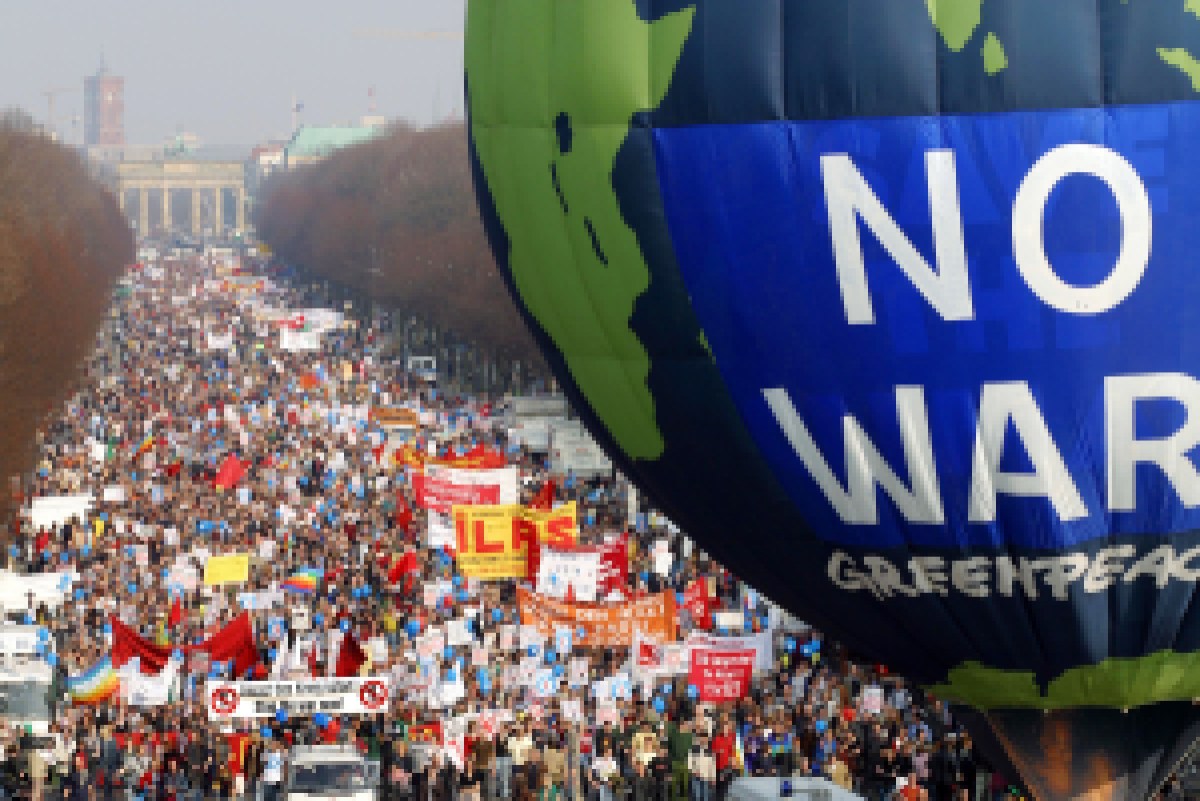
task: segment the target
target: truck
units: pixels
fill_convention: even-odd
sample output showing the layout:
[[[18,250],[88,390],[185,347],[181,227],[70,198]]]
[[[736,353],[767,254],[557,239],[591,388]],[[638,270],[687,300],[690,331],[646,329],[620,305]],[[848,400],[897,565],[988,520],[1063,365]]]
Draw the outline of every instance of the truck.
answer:
[[[438,377],[436,356],[430,355],[409,355],[407,359],[406,368],[408,372],[416,378],[429,384],[436,384]]]
[[[379,762],[368,759],[351,745],[308,745],[294,747],[290,752],[285,772],[283,792],[284,801],[323,801],[328,798],[343,801],[376,801],[379,796]]]
[[[36,736],[44,736],[48,734],[52,717],[53,669],[44,661],[6,658],[0,665],[0,722],[7,727],[17,727],[23,731]]]
[[[590,436],[579,420],[558,421],[550,427],[549,466],[552,473],[559,475],[572,474],[584,480],[607,476],[612,473],[612,462]]]

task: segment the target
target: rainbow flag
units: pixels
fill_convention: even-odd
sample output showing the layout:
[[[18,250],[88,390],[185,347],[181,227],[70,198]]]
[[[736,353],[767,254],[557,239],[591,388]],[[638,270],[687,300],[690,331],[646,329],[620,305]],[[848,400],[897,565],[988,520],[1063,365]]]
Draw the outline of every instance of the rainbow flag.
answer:
[[[114,671],[110,657],[105,657],[84,673],[75,677],[67,677],[67,689],[73,703],[79,705],[94,705],[104,702],[118,692],[120,685],[118,674]]]
[[[135,459],[147,452],[153,447],[155,439],[152,431],[145,437],[136,450],[134,456]]]
[[[304,594],[315,594],[323,574],[319,569],[305,567],[299,570],[282,583],[283,589]]]

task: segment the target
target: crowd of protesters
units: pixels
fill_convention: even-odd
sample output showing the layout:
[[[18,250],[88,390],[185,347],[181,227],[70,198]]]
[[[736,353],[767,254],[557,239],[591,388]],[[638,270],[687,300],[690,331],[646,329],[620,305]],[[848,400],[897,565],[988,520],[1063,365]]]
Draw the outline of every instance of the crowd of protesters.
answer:
[[[70,798],[279,798],[292,747],[312,743],[344,743],[379,761],[381,798],[654,799],[720,797],[738,776],[822,777],[869,798],[992,799],[1007,791],[942,705],[874,665],[854,664],[839,648],[782,616],[656,514],[630,521],[626,484],[616,474],[588,481],[549,475],[541,455],[510,445],[500,421],[502,398],[454,397],[408,375],[394,348],[398,333],[386,314],[347,314],[348,322],[322,334],[319,352],[287,352],[256,310],[329,307],[329,298],[286,282],[230,283],[230,266],[199,259],[131,268],[74,397],[46,422],[25,499],[90,492],[96,500],[84,517],[40,530],[23,517],[14,522],[8,566],[18,573],[65,571],[77,574],[65,603],[32,608],[25,619],[50,631],[55,665],[53,748],[32,748],[27,731],[11,725],[0,735],[3,792]],[[586,686],[543,699],[504,680],[504,669],[525,656],[496,649],[498,629],[519,622],[515,581],[460,581],[452,557],[428,546],[425,515],[375,423],[339,412],[350,405],[420,409],[424,425],[411,436],[420,448],[459,452],[485,444],[521,468],[523,502],[554,480],[556,502],[577,501],[581,543],[623,531],[628,535],[628,596],[706,585],[716,608],[745,611],[746,632],[770,636],[772,669],[757,672],[744,698],[714,705],[696,700],[683,675],[634,685],[602,723]],[[380,714],[211,720],[203,686],[230,667],[187,660],[166,703],[72,703],[65,682],[110,655],[114,617],[152,643],[199,643],[247,612],[258,652],[249,676],[263,679],[308,636],[305,668],[322,677],[331,671],[327,632],[343,631],[372,646],[364,673],[394,677],[388,708]],[[190,555],[252,554],[248,581],[235,587],[183,581],[172,571]],[[473,644],[447,647],[432,667],[414,665],[413,633],[470,615]],[[486,669],[462,669],[462,693],[442,706],[414,687],[422,674],[440,677],[486,641],[493,649]],[[571,658],[586,657],[592,682],[629,669],[630,648],[575,646]],[[458,754],[439,747],[441,723],[485,710],[505,710],[492,727],[472,718]],[[322,577],[314,593],[277,592],[292,574],[308,566]],[[243,468],[236,487],[222,490],[213,482],[231,454]],[[653,543],[669,542],[670,567],[655,563]],[[448,583],[455,589],[430,603],[425,585]],[[393,567],[414,553],[416,569],[398,580]],[[269,602],[244,610],[244,593],[261,593]],[[681,637],[699,624],[683,611],[679,621]],[[578,712],[567,715],[563,700],[578,699]],[[300,611],[308,630],[293,630]],[[209,347],[229,334],[231,346]]]

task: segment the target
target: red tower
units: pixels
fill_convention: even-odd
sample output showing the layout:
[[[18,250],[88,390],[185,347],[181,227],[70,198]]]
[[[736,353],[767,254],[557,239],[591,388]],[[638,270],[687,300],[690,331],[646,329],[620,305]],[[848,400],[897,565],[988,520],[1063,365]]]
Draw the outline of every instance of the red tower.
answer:
[[[84,78],[84,136],[86,145],[121,146],[125,144],[124,125],[124,103],[123,98],[124,78],[109,74],[103,66],[95,75]]]

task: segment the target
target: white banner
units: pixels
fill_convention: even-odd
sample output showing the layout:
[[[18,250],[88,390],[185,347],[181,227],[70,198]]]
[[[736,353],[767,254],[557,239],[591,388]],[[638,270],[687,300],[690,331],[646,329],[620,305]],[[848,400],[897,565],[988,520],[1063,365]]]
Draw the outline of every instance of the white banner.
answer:
[[[76,517],[80,523],[86,522],[87,514],[94,504],[94,496],[90,493],[86,494],[51,496],[34,498],[27,513],[33,528],[37,530],[56,528]],[[102,454],[105,447],[101,444]]]
[[[25,656],[36,654],[39,641],[39,634],[41,627],[33,625],[6,625],[0,628],[0,654]]]
[[[499,487],[498,505],[520,504],[519,491],[519,469],[514,466],[481,469],[473,468],[458,468],[435,465],[426,465],[425,470],[425,479],[428,485],[443,485],[449,488],[467,486]]]
[[[378,677],[317,679],[286,681],[210,681],[206,683],[204,696],[210,720],[220,720],[273,717],[282,708],[291,716],[310,716],[320,712],[335,715],[358,715],[379,714],[388,710],[391,697],[391,678],[383,675]]]
[[[70,572],[42,573],[25,575],[0,570],[0,612],[9,613],[29,610],[31,601],[35,609],[40,604],[52,609],[59,607],[71,590],[77,574]]]
[[[284,325],[279,331],[279,346],[281,350],[291,353],[321,351],[321,331],[296,331]]]
[[[756,651],[755,664],[755,673],[772,671],[774,664],[774,657],[773,634],[770,630],[755,635],[739,636],[721,636],[699,633],[692,634],[686,642],[692,648],[698,647],[717,650],[733,650],[752,649]]]
[[[453,521],[451,515],[443,514],[433,511],[429,511],[427,529],[427,547],[433,549],[446,548],[454,550],[457,546]]]
[[[592,602],[597,601],[597,589],[601,564],[601,555],[598,550],[582,551],[565,551],[542,545],[536,589],[537,594],[558,599],[565,599],[570,591],[575,601]]]
[[[177,679],[179,670],[179,663],[172,659],[158,675],[143,675],[137,667],[137,659],[128,663],[120,670],[121,693],[122,701],[127,705],[137,707],[153,707],[166,705],[178,697]]]
[[[222,333],[215,332],[210,330],[206,332],[206,349],[212,351],[227,351],[233,349],[234,345],[234,336],[232,331],[226,331]]]

